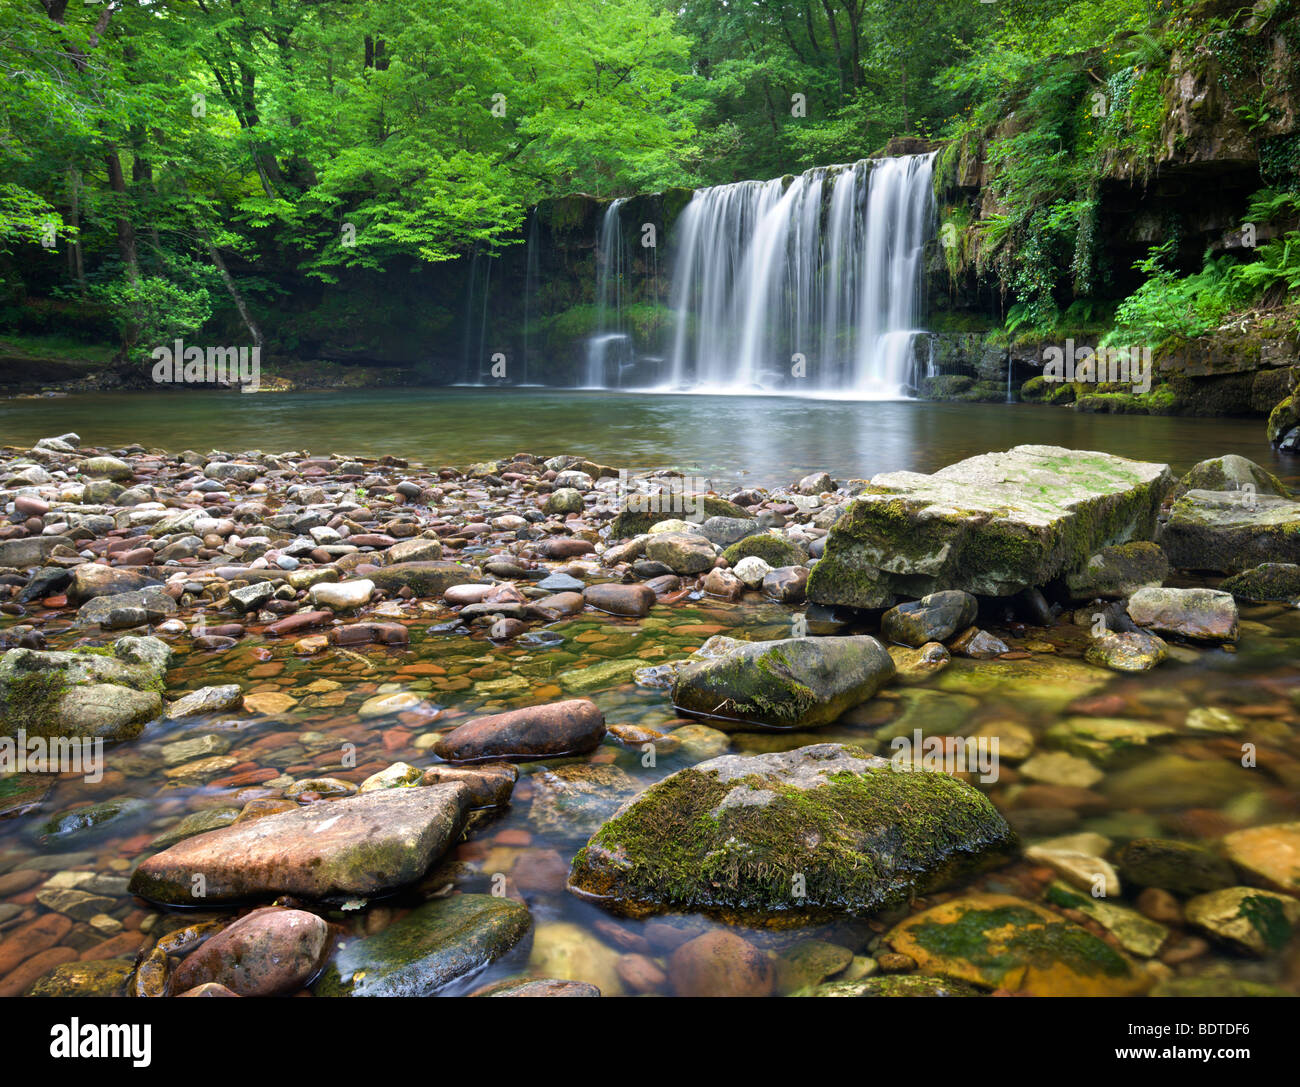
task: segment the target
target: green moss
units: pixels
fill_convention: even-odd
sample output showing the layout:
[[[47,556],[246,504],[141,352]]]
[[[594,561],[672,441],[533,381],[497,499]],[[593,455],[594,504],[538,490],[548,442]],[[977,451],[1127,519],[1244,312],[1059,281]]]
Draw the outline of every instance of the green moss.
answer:
[[[59,671],[48,670],[16,676],[0,689],[0,721],[4,722],[6,732],[21,729],[32,734],[44,734],[61,698],[68,688],[65,678]]]
[[[1125,959],[1106,943],[1084,929],[1064,922],[1048,922],[1033,910],[1018,906],[1000,906],[984,910],[969,909],[958,920],[948,923],[926,922],[911,929],[911,934],[919,946],[936,956],[970,962],[989,976],[999,977],[1015,967],[1027,964],[1041,969],[1062,963],[1076,973],[1087,976],[1127,977],[1131,971]],[[990,934],[996,932],[1001,949],[996,951],[991,947]],[[1009,936],[1001,931],[1009,927],[1015,929]]]
[[[1282,903],[1277,898],[1262,895],[1243,898],[1240,907],[1240,913],[1247,919],[1269,949],[1277,952],[1289,942],[1292,932],[1292,927],[1286,916]]]
[[[782,536],[764,532],[747,537],[729,546],[724,552],[724,557],[732,567],[744,558],[753,556],[760,558],[773,567],[801,565],[809,559],[805,551],[796,544]]]
[[[817,789],[803,790],[762,775],[720,782],[714,774],[692,769],[678,772],[646,792],[632,807],[603,826],[574,859],[574,884],[587,893],[622,901],[624,912],[642,916],[661,908],[696,910],[730,919],[789,919],[793,923],[837,913],[867,914],[903,901],[918,890],[937,887],[1011,848],[1012,836],[987,800],[968,786],[944,774],[899,773],[887,768],[862,773],[837,773]],[[767,802],[721,807],[723,799],[739,788],[767,795]],[[798,874],[805,875],[805,898],[795,898],[792,883]]]

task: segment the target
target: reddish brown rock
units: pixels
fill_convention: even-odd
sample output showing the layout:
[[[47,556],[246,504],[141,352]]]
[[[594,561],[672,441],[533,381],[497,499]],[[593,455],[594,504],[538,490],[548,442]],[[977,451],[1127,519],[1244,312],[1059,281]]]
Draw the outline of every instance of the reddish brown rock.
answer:
[[[593,702],[585,699],[573,699],[478,718],[449,732],[434,746],[435,753],[450,762],[471,762],[487,759],[540,758],[585,752],[597,747],[605,733],[604,715]]]
[[[713,930],[685,943],[671,955],[668,973],[675,994],[688,997],[745,996],[756,997],[769,995],[772,989],[773,973],[771,964],[761,951],[736,934],[723,930]]]
[[[234,922],[185,958],[173,976],[173,988],[184,992],[212,981],[241,996],[267,996],[291,993],[303,987],[317,973],[327,949],[329,930],[324,920],[315,914],[302,910],[265,907],[254,911]]]
[[[616,615],[642,617],[646,615],[657,600],[654,590],[643,584],[626,584],[606,583],[587,587],[582,594],[586,603],[599,610]]]

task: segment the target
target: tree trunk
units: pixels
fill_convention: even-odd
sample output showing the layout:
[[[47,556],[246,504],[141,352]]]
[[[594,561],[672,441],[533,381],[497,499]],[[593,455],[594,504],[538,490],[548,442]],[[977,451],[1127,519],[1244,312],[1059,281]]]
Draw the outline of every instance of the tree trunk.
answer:
[[[253,340],[255,348],[261,349],[264,341],[262,333],[252,316],[244,299],[219,252],[209,237],[205,232],[205,240],[210,257]]]

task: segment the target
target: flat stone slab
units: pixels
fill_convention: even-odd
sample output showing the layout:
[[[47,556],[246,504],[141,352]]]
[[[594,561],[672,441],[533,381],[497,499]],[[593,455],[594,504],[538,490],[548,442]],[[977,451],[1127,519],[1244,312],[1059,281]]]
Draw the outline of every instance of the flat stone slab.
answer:
[[[461,783],[449,782],[413,787],[382,790],[267,817],[188,838],[142,862],[131,877],[130,892],[161,903],[194,906],[285,894],[321,899],[366,897],[416,881],[456,840],[470,806],[470,791]]]
[[[1159,542],[1174,567],[1235,574],[1265,563],[1300,563],[1300,503],[1275,495],[1238,490],[1190,490],[1173,505],[1170,516],[1161,532]]]
[[[879,473],[831,529],[823,556],[809,577],[807,595],[814,602],[872,609],[892,606],[899,597],[918,598],[943,589],[962,589],[978,595],[1009,596],[1083,568],[1090,556],[1105,547],[1135,539],[1152,539],[1161,502],[1175,482],[1167,465],[1132,460],[1104,453],[1038,445],[1027,445],[966,459],[930,475],[911,472]]]

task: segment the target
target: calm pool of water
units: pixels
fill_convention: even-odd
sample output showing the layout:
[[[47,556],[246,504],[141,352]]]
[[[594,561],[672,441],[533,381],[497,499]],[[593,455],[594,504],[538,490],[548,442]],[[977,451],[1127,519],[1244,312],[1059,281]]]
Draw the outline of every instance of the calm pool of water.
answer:
[[[1180,471],[1209,456],[1239,452],[1287,478],[1300,471],[1295,458],[1272,453],[1261,420],[1089,415],[1049,406],[840,401],[783,397],[658,395],[545,389],[422,389],[249,395],[206,391],[83,395],[49,399],[0,401],[0,444],[29,445],[45,436],[75,430],[87,445],[118,447],[132,442],[169,449],[252,448],[404,456],[432,464],[461,464],[524,452],[580,454],[602,462],[631,467],[677,465],[709,472],[716,486],[737,483],[762,486],[787,484],[816,469],[841,478],[866,478],[885,470],[931,471],[967,456],[1026,443],[1053,444],[1169,463]]]

